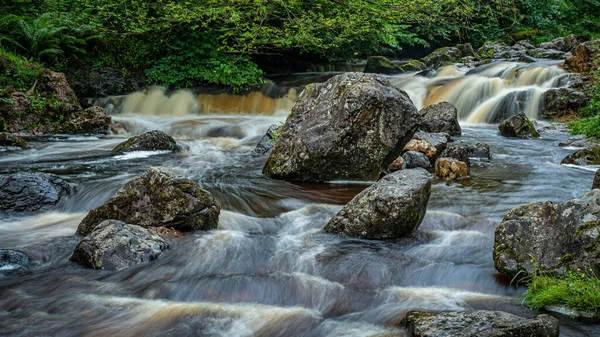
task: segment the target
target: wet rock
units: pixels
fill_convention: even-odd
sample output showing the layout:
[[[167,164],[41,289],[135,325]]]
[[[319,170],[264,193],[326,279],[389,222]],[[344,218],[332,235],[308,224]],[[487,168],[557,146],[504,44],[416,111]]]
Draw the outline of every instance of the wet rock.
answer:
[[[469,144],[465,144],[466,146],[468,157],[471,158],[489,160],[491,159],[491,154],[490,147],[487,143],[479,142],[474,145]]]
[[[265,154],[269,152],[272,148],[282,129],[283,129],[283,125],[275,124],[270,126],[266,133],[261,139],[254,150],[254,153],[261,154]]]
[[[451,144],[442,152],[441,157],[455,159],[461,162],[464,162],[467,166],[468,170],[470,170],[470,156],[471,146],[464,144]]]
[[[495,269],[511,278],[523,271],[531,277],[535,271],[541,273],[550,272],[561,276],[567,268],[593,268],[596,273],[600,270],[600,190],[592,190],[580,198],[571,200],[558,204],[554,204],[549,201],[538,202],[516,207],[507,214],[495,231],[495,239],[493,256]]]
[[[30,104],[28,97],[23,92],[12,92],[3,99],[5,100],[0,100],[0,125],[2,129],[8,132],[18,132],[24,130],[29,126],[39,121],[39,117],[34,114],[28,113]]]
[[[579,73],[584,73],[589,72],[593,68],[592,61],[594,59],[594,55],[598,52],[598,45],[600,42],[600,40],[596,40],[598,41],[583,43],[578,45],[565,55],[564,69],[567,71]]]
[[[524,54],[523,55],[519,55],[518,60],[518,62],[527,63],[533,63],[537,61],[536,59],[528,55]]]
[[[177,144],[173,138],[164,132],[157,130],[152,130],[141,135],[132,137],[116,146],[112,151],[119,152],[148,151],[171,151],[176,152],[181,151],[181,147]]]
[[[597,170],[595,174],[592,186],[592,189],[600,189],[600,170]]]
[[[563,116],[569,114],[577,113],[582,108],[586,106],[590,100],[588,96],[584,93],[571,88],[560,88],[556,89],[550,89],[543,94],[542,103],[539,112],[542,117],[551,118]]]
[[[57,110],[63,113],[71,113],[83,110],[82,109],[77,96],[69,84],[64,73],[56,72],[46,69],[40,76],[37,83],[36,90],[45,98],[56,100],[60,102],[57,106]]]
[[[416,132],[410,142],[404,147],[403,152],[410,151],[420,152],[426,155],[430,160],[432,165],[435,161],[446,148],[450,137],[447,133],[436,133]]]
[[[16,135],[7,133],[0,132],[0,146],[5,147],[17,147],[25,149],[25,148],[29,148],[29,146],[27,142],[22,138]]]
[[[402,324],[407,327],[409,335],[413,337],[507,337],[559,337],[559,321],[552,316],[541,314],[532,319],[527,319],[504,312],[498,311],[491,311],[477,310],[475,311],[447,312],[434,312],[412,311],[408,312]]]
[[[516,50],[509,46],[503,45],[505,44],[493,43],[487,42],[481,47],[477,51],[477,53],[481,59],[490,59],[513,58],[518,57],[518,55],[521,55],[525,52],[522,50]]]
[[[522,112],[501,122],[498,128],[499,128],[500,134],[506,137],[529,138],[539,138],[540,134],[536,130],[532,122]]]
[[[72,114],[69,120],[64,123],[60,128],[60,133],[71,134],[107,134],[111,123],[111,119],[100,107],[94,106],[79,112]]]
[[[566,53],[558,50],[549,49],[537,48],[535,49],[529,50],[527,51],[527,55],[536,58],[552,59],[557,60],[564,59]]]
[[[16,271],[26,269],[29,265],[31,261],[29,257],[25,253],[18,251],[12,250],[0,249],[0,279],[7,276],[12,273]]]
[[[458,160],[453,158],[442,157],[436,160],[435,165],[435,177],[440,180],[457,180],[467,178],[469,172],[467,163]]]
[[[147,229],[139,226],[127,224],[123,222],[115,220],[106,220],[101,223],[86,237],[77,245],[71,258],[72,261],[90,268],[108,270],[120,270],[138,264],[155,260],[168,245],[160,236],[153,234]]]
[[[423,220],[431,190],[431,175],[423,169],[411,169],[398,171],[387,175],[377,182],[360,193],[353,199],[338,213],[330,220],[324,228],[326,232],[370,239],[388,239],[402,237],[417,229]]]
[[[412,151],[406,151],[402,156],[404,164],[408,169],[418,168],[422,168],[427,169],[431,166],[431,162],[429,158],[424,154],[420,152]]]
[[[402,73],[408,72],[412,72],[423,71],[427,69],[428,69],[426,64],[418,60],[412,60],[407,63],[402,65],[400,69]]]
[[[418,126],[419,114],[406,93],[392,86],[390,82],[379,75],[356,73],[347,73],[333,77],[324,83],[310,85],[302,92],[284,126],[280,136],[276,142],[263,169],[265,175],[278,179],[305,181],[357,180],[368,181],[375,181],[400,154],[402,149],[412,137]]]
[[[541,43],[538,48],[547,49],[551,49],[560,51],[567,52],[571,50],[581,43],[585,42],[585,37],[574,35],[572,34],[565,37],[560,37],[548,42]]]
[[[396,171],[407,168],[406,167],[406,164],[402,156],[400,156],[395,160],[393,161],[389,168],[389,171],[393,172]]]
[[[596,146],[580,150],[573,153],[565,157],[561,162],[561,164],[567,164],[583,166],[594,165],[600,165],[600,146]]]
[[[459,44],[455,46],[461,53],[461,56],[464,57],[473,57],[477,56],[477,54],[474,49],[470,43],[466,43],[464,44]]]
[[[152,167],[146,173],[131,180],[103,205],[89,212],[78,226],[77,233],[87,235],[102,221],[112,219],[134,224],[144,227],[172,227],[177,230],[182,231],[209,230],[217,227],[220,207],[212,194],[202,189],[193,181],[176,174],[168,168],[160,167]]]
[[[69,184],[56,175],[36,172],[37,173],[21,173],[0,175],[0,211],[11,212],[32,212],[53,207],[60,202],[62,198],[74,192],[74,187]]]
[[[455,47],[444,47],[437,49],[425,57],[420,60],[429,67],[435,69],[445,65],[449,65],[458,62],[461,58],[463,56],[460,49]]]
[[[600,146],[598,143],[588,139],[585,135],[578,135],[571,137],[568,139],[559,143],[559,146],[564,147],[570,147],[589,148],[597,146]]]
[[[363,72],[366,73],[391,74],[396,74],[405,72],[399,66],[393,63],[385,57],[381,56],[372,56],[368,58]]]
[[[422,118],[421,124],[419,126],[420,130],[430,133],[436,133],[445,132],[452,136],[460,136],[462,133],[460,125],[458,121],[457,110],[455,106],[447,102],[442,102],[440,103],[431,105],[425,108],[420,111]]]

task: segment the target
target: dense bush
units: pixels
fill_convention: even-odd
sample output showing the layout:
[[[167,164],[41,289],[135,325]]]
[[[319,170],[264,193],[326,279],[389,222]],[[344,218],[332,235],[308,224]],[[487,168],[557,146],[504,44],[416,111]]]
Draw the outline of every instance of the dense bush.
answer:
[[[7,86],[11,86],[18,90],[24,91],[32,87],[35,82],[36,78],[40,75],[43,70],[43,66],[35,62],[32,62],[23,57],[7,51],[0,47],[0,89]]]

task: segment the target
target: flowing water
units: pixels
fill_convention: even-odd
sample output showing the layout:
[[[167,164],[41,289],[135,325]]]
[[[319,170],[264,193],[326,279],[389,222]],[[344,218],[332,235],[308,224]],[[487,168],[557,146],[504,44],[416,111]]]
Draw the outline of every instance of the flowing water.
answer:
[[[369,184],[364,183],[296,184],[268,179],[260,173],[266,158],[251,151],[270,125],[286,120],[284,112],[206,114],[192,92],[167,93],[157,90],[138,94],[134,104],[131,96],[126,98],[113,116],[119,133],[105,138],[79,137],[35,144],[35,149],[0,153],[0,173],[31,170],[55,173],[77,185],[77,193],[63,200],[54,211],[0,218],[0,247],[24,251],[34,260],[32,269],[0,280],[0,336],[407,336],[398,324],[409,309],[452,310],[482,309],[503,310],[527,317],[535,315],[521,305],[519,297],[525,289],[511,287],[508,280],[495,272],[491,256],[494,229],[509,210],[520,204],[547,199],[558,202],[579,196],[590,188],[594,171],[558,165],[561,159],[573,150],[556,146],[569,135],[558,132],[545,132],[539,140],[506,139],[498,135],[494,125],[463,123],[463,142],[488,142],[494,155],[491,161],[474,162],[470,180],[459,182],[435,182],[424,222],[418,231],[406,238],[386,241],[361,240],[324,233],[321,228],[341,207]],[[214,194],[223,207],[218,230],[193,233],[170,239],[170,247],[155,261],[116,272],[89,270],[67,261],[80,238],[73,235],[78,224],[89,210],[100,205],[130,179],[155,165],[173,167]],[[467,73],[463,68],[446,69],[431,78],[407,74],[391,79],[406,89],[419,107],[441,99],[465,103],[459,108],[465,121],[487,102],[516,88],[531,87],[541,91],[550,80],[564,75],[552,65],[520,75],[509,65],[497,65]],[[118,154],[109,151],[128,136],[157,128],[170,134],[188,150],[182,153],[143,152]],[[561,318],[561,336],[600,336],[600,326]],[[468,77],[485,84],[480,87],[465,85]],[[481,98],[475,99],[469,91],[481,90]],[[505,68],[505,72],[493,78],[499,68]]]

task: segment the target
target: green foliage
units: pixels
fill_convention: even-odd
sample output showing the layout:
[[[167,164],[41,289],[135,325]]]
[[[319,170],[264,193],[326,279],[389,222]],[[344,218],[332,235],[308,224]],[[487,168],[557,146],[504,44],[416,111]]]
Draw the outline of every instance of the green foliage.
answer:
[[[11,86],[20,91],[24,91],[30,88],[44,69],[39,63],[29,61],[25,58],[4,50],[0,45],[0,87]]]
[[[568,270],[565,276],[559,277],[544,275],[537,275],[532,278],[528,289],[524,295],[524,301],[530,306],[537,309],[550,305],[564,306],[579,311],[590,312],[596,315],[600,312],[600,281],[591,269]]]

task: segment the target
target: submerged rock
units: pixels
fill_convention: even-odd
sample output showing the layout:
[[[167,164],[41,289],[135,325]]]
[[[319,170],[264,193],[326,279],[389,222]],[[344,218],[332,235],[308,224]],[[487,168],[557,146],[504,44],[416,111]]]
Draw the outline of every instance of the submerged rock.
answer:
[[[84,235],[91,233],[96,226],[106,220],[112,219],[134,224],[144,227],[172,227],[177,230],[182,231],[209,230],[217,227],[220,207],[212,194],[202,189],[193,181],[174,173],[169,169],[162,167],[152,167],[146,173],[131,180],[103,205],[89,212],[78,226],[77,233]]]
[[[27,141],[26,141],[22,138],[16,135],[2,132],[0,132],[0,146],[7,147],[17,147],[22,148],[24,149],[29,147]]]
[[[24,253],[19,251],[3,249],[0,249],[0,279],[16,271],[22,270],[28,268],[31,261],[29,257]]]
[[[339,212],[330,220],[324,228],[326,232],[370,239],[390,239],[405,236],[418,228],[422,221],[426,210],[431,190],[431,175],[423,169],[411,169],[398,171],[387,175],[377,182],[360,193],[354,198]]]
[[[386,172],[389,166],[400,154],[403,147],[410,140],[417,128],[419,120],[419,113],[406,93],[392,86],[390,82],[379,75],[356,73],[346,73],[334,77],[324,83],[309,85],[300,95],[277,140],[263,169],[265,175],[278,179],[305,181],[355,180],[374,181],[378,179],[381,172]]]
[[[152,130],[141,135],[132,137],[116,146],[112,151],[121,152],[146,151],[171,151],[176,152],[181,151],[181,147],[177,145],[174,139],[164,132],[157,130]]]
[[[422,168],[427,169],[431,166],[431,162],[429,158],[424,154],[420,152],[412,151],[406,151],[402,156],[403,161],[406,168],[410,169],[417,168]]]
[[[366,73],[391,74],[396,74],[405,72],[399,66],[391,62],[390,60],[383,56],[372,56],[368,58],[363,72]]]
[[[542,117],[547,118],[551,118],[564,116],[564,115],[577,113],[580,109],[586,106],[590,100],[588,96],[584,93],[571,88],[559,88],[557,89],[550,89],[543,94],[542,103],[539,112]]]
[[[600,190],[592,190],[579,198],[556,204],[546,201],[532,203],[516,207],[507,214],[495,231],[495,239],[493,256],[495,269],[511,278],[523,271],[532,276],[534,272],[541,273],[550,272],[561,276],[567,268],[593,268],[596,274],[600,269]]]
[[[500,123],[498,127],[501,135],[506,137],[529,138],[539,138],[540,134],[536,130],[532,122],[528,119],[522,111],[520,113],[507,119]]]
[[[63,197],[73,192],[75,188],[56,175],[36,172],[37,173],[21,173],[0,175],[0,211],[17,212],[32,212],[53,207],[58,204]]]
[[[442,102],[440,103],[431,105],[421,110],[420,113],[422,117],[422,120],[419,127],[422,131],[430,133],[438,133],[445,132],[452,136],[460,136],[462,133],[457,114],[457,108],[449,102]]]
[[[600,165],[600,146],[597,145],[595,146],[577,151],[565,157],[561,162],[561,164],[567,164],[584,166],[593,165]]]
[[[160,236],[153,234],[147,229],[139,226],[127,224],[123,222],[115,220],[106,220],[101,223],[86,237],[76,246],[74,253],[70,259],[74,262],[90,268],[108,270],[120,270],[138,264],[155,260],[168,245]]]
[[[469,173],[468,166],[466,163],[453,158],[447,158],[443,157],[436,160],[435,165],[435,177],[440,180],[455,180],[467,178]]]
[[[409,335],[413,337],[515,337],[559,337],[559,321],[554,317],[544,314],[539,315],[532,319],[527,319],[504,312],[498,311],[491,311],[477,310],[475,311],[447,312],[434,312],[412,311],[408,312],[402,324],[407,327]]]
[[[254,150],[254,153],[261,154],[265,154],[269,152],[272,148],[282,129],[283,129],[283,125],[275,124],[270,126],[266,133],[261,139]]]

